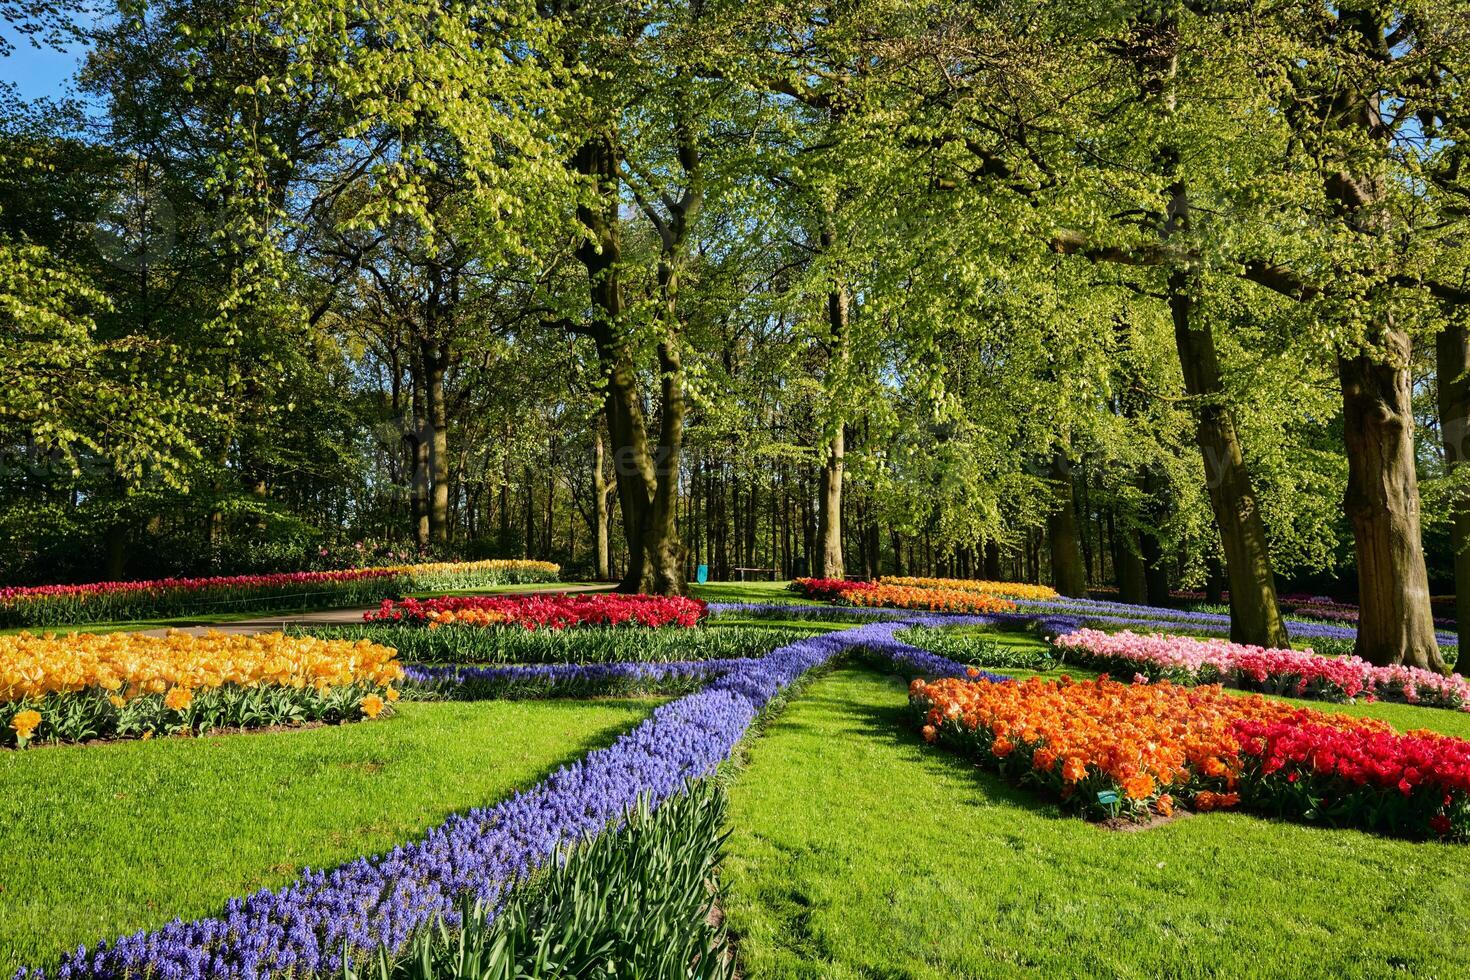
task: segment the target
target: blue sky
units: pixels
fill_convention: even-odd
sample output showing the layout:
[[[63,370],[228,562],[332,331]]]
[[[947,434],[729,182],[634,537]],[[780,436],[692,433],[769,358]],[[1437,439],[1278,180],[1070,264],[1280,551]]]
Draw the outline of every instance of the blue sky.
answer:
[[[65,52],[48,48],[36,49],[24,38],[15,40],[14,48],[7,57],[0,57],[0,80],[13,84],[22,98],[29,100],[44,97],[56,97],[66,94],[86,49],[79,45]]]

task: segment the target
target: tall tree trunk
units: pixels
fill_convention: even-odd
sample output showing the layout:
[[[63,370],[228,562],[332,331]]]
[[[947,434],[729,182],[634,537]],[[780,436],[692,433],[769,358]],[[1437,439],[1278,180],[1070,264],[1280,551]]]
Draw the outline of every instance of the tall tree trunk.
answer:
[[[1148,606],[1167,607],[1170,601],[1170,578],[1167,557],[1158,538],[1144,531],[1139,538],[1145,579],[1145,593]]]
[[[603,433],[599,425],[594,434],[593,489],[595,516],[595,576],[600,581],[611,580],[610,544],[611,493],[614,488],[605,471],[605,457]]]
[[[987,539],[984,546],[984,566],[983,577],[988,580],[997,581],[1002,578],[1001,561],[1001,553],[999,543],[993,539]]]
[[[1048,515],[1048,536],[1054,588],[1063,595],[1071,597],[1087,597],[1087,577],[1080,544],[1076,514],[1074,485],[1071,475],[1071,466],[1063,450],[1059,448],[1051,456],[1051,476],[1054,497],[1052,509]]]
[[[1436,366],[1440,425],[1447,471],[1453,480],[1451,504],[1451,540],[1454,557],[1455,609],[1458,637],[1457,665],[1462,670],[1470,669],[1470,576],[1470,489],[1460,485],[1466,476],[1465,464],[1470,455],[1470,329],[1457,318],[1436,337]]]
[[[619,274],[621,231],[618,161],[612,138],[600,135],[584,144],[574,161],[578,171],[597,180],[601,201],[597,206],[581,205],[577,214],[591,236],[578,247],[578,256],[588,275],[595,315],[590,328],[606,380],[605,410],[629,556],[628,567],[619,587],[622,591],[680,595],[685,592],[684,548],[678,532],[677,511],[685,406],[676,304],[679,278],[678,257],[702,195],[693,185],[671,206],[671,217],[663,221],[650,212],[662,241],[658,273],[660,294],[658,356],[660,375],[660,422],[657,445],[650,446],[624,314],[625,307]],[[679,155],[687,174],[697,167],[697,157],[685,147]]]
[[[1355,653],[1374,665],[1406,664],[1444,672],[1433,623],[1426,565],[1422,550],[1412,408],[1412,381],[1409,369],[1410,340],[1407,333],[1388,322],[1379,333],[1387,356],[1340,357],[1338,366],[1344,401],[1344,426],[1349,467],[1345,507],[1354,529],[1359,585],[1359,624]]]
[[[842,579],[845,574],[842,545],[842,525],[841,518],[843,487],[845,438],[843,428],[840,424],[826,445],[822,467],[819,474],[816,553],[817,561],[815,577],[821,578]]]
[[[831,436],[824,447],[818,494],[817,567],[816,578],[842,579],[845,575],[842,541],[842,508],[845,444],[844,423],[838,420]],[[829,373],[841,375],[846,360],[850,311],[850,296],[844,285],[838,284],[828,293],[827,302],[829,337]],[[829,222],[822,231],[822,247],[829,250],[836,242],[835,232]]]
[[[1124,520],[1116,530],[1113,558],[1121,602],[1140,605],[1148,603],[1148,583],[1145,564],[1141,554],[1137,532]]]
[[[533,474],[529,467],[523,467],[523,529],[521,553],[521,558],[530,558],[535,544],[534,540],[536,531]]]
[[[423,383],[415,384],[413,397],[414,409],[414,430],[409,438],[412,455],[412,494],[411,498],[415,545],[421,551],[428,548],[430,541],[430,442],[428,435],[426,400]]]
[[[1234,423],[1223,401],[1224,389],[1211,327],[1197,316],[1191,272],[1174,266],[1167,276],[1167,296],[1185,388],[1194,403],[1197,442],[1203,457],[1208,492],[1222,542],[1232,594],[1231,639],[1238,642],[1271,647],[1289,646],[1277,601],[1274,574],[1264,527]],[[1173,16],[1151,15],[1140,23],[1139,66],[1144,70],[1143,93],[1158,100],[1167,125],[1172,125],[1176,109],[1175,81],[1178,64],[1179,25]],[[1191,200],[1178,146],[1166,142],[1159,152],[1162,174],[1169,180],[1167,205],[1160,228],[1162,240],[1189,235],[1192,227]],[[1157,560],[1149,568],[1157,573]]]
[[[1233,419],[1222,401],[1224,390],[1210,326],[1198,320],[1186,273],[1174,270],[1169,277],[1169,303],[1186,391],[1193,400],[1197,442],[1203,457],[1208,494],[1221,537],[1231,597],[1231,637],[1234,642],[1270,647],[1290,647],[1277,602],[1274,574],[1263,523]]]
[[[426,420],[426,436],[428,455],[429,498],[428,510],[429,541],[436,546],[444,546],[448,541],[450,466],[447,435],[448,429],[445,383],[449,357],[447,348],[427,340],[421,344],[421,357],[424,365]]]

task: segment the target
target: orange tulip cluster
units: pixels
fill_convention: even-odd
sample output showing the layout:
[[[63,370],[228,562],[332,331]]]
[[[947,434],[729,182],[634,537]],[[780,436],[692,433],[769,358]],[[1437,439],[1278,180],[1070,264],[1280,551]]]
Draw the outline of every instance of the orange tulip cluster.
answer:
[[[483,627],[508,623],[512,620],[509,614],[492,609],[474,608],[464,608],[431,612],[427,614],[428,629],[435,629],[441,626],[454,625],[462,625]]]
[[[1059,598],[1056,590],[1047,586],[1035,584],[998,581],[944,578],[885,576],[880,580],[881,584],[922,588],[985,593],[989,595],[1021,600],[1044,601]]]
[[[1128,685],[1104,679],[1077,683],[1034,678],[1021,682],[946,679],[933,682],[916,679],[910,687],[910,702],[924,715],[923,735],[931,742],[941,737],[978,750],[982,758],[1004,771],[1052,789],[1066,801],[1091,814],[1143,816],[1151,811],[1168,816],[1177,800],[1192,801],[1200,810],[1234,806],[1243,759],[1231,726],[1244,719],[1263,722],[1302,721],[1344,729],[1390,730],[1385,723],[1311,711],[1260,697],[1235,697],[1214,686],[1183,688],[1168,683]]]
[[[844,592],[843,600],[851,605],[970,614],[982,614],[1014,611],[1017,607],[1013,601],[990,594],[975,591],[886,584],[879,584]]]

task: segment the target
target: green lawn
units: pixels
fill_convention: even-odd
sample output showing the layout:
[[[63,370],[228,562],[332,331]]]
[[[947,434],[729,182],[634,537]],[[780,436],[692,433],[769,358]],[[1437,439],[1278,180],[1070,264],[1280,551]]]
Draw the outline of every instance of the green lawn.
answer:
[[[1462,940],[1470,912],[1470,847],[1391,840],[1353,831],[1333,831],[1233,814],[1198,815],[1135,834],[1108,831],[1068,816],[1029,790],[1015,789],[950,752],[926,746],[911,729],[902,682],[849,667],[818,681],[750,746],[748,765],[733,784],[731,852],[724,873],[726,919],[737,935],[745,978],[942,978],[1012,976],[1450,976],[1470,974],[1470,948]],[[1397,723],[1463,733],[1465,717],[1448,711],[1361,704],[1353,712],[1390,717]]]
[[[606,745],[648,713],[655,700],[404,704],[394,719],[301,731],[49,748],[0,753],[0,975],[9,976],[18,966],[49,963],[64,949],[167,922],[216,912],[228,898],[289,881],[302,866],[327,867],[410,840],[454,812],[495,801],[594,748]]]
[[[790,581],[783,580],[772,582],[710,582],[703,584],[691,583],[688,590],[691,596],[713,602],[779,603],[783,602],[804,605],[824,605],[812,600],[806,599],[789,590]]]

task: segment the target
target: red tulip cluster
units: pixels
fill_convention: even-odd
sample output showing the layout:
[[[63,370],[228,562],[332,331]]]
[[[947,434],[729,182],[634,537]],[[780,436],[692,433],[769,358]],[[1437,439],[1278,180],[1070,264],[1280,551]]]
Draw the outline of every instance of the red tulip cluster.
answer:
[[[571,627],[630,625],[652,627],[672,626],[693,627],[705,616],[706,602],[693,598],[598,593],[594,594],[573,594],[446,597],[428,600],[405,599],[398,602],[385,600],[377,611],[367,613],[364,618],[370,622],[399,622],[428,625],[516,625],[529,629],[543,628],[557,630]]]
[[[1245,718],[1232,724],[1242,766],[1240,785],[1245,802],[1252,808],[1279,815],[1309,815],[1317,819],[1398,834],[1466,837],[1470,832],[1470,741],[1419,730],[1404,735],[1376,727],[1335,728],[1308,721],[1267,721]]]
[[[860,590],[870,590],[877,587],[877,583],[868,581],[856,581],[840,579],[810,578],[798,578],[793,581],[791,588],[808,598],[816,600],[835,602],[843,601],[850,593]]]

